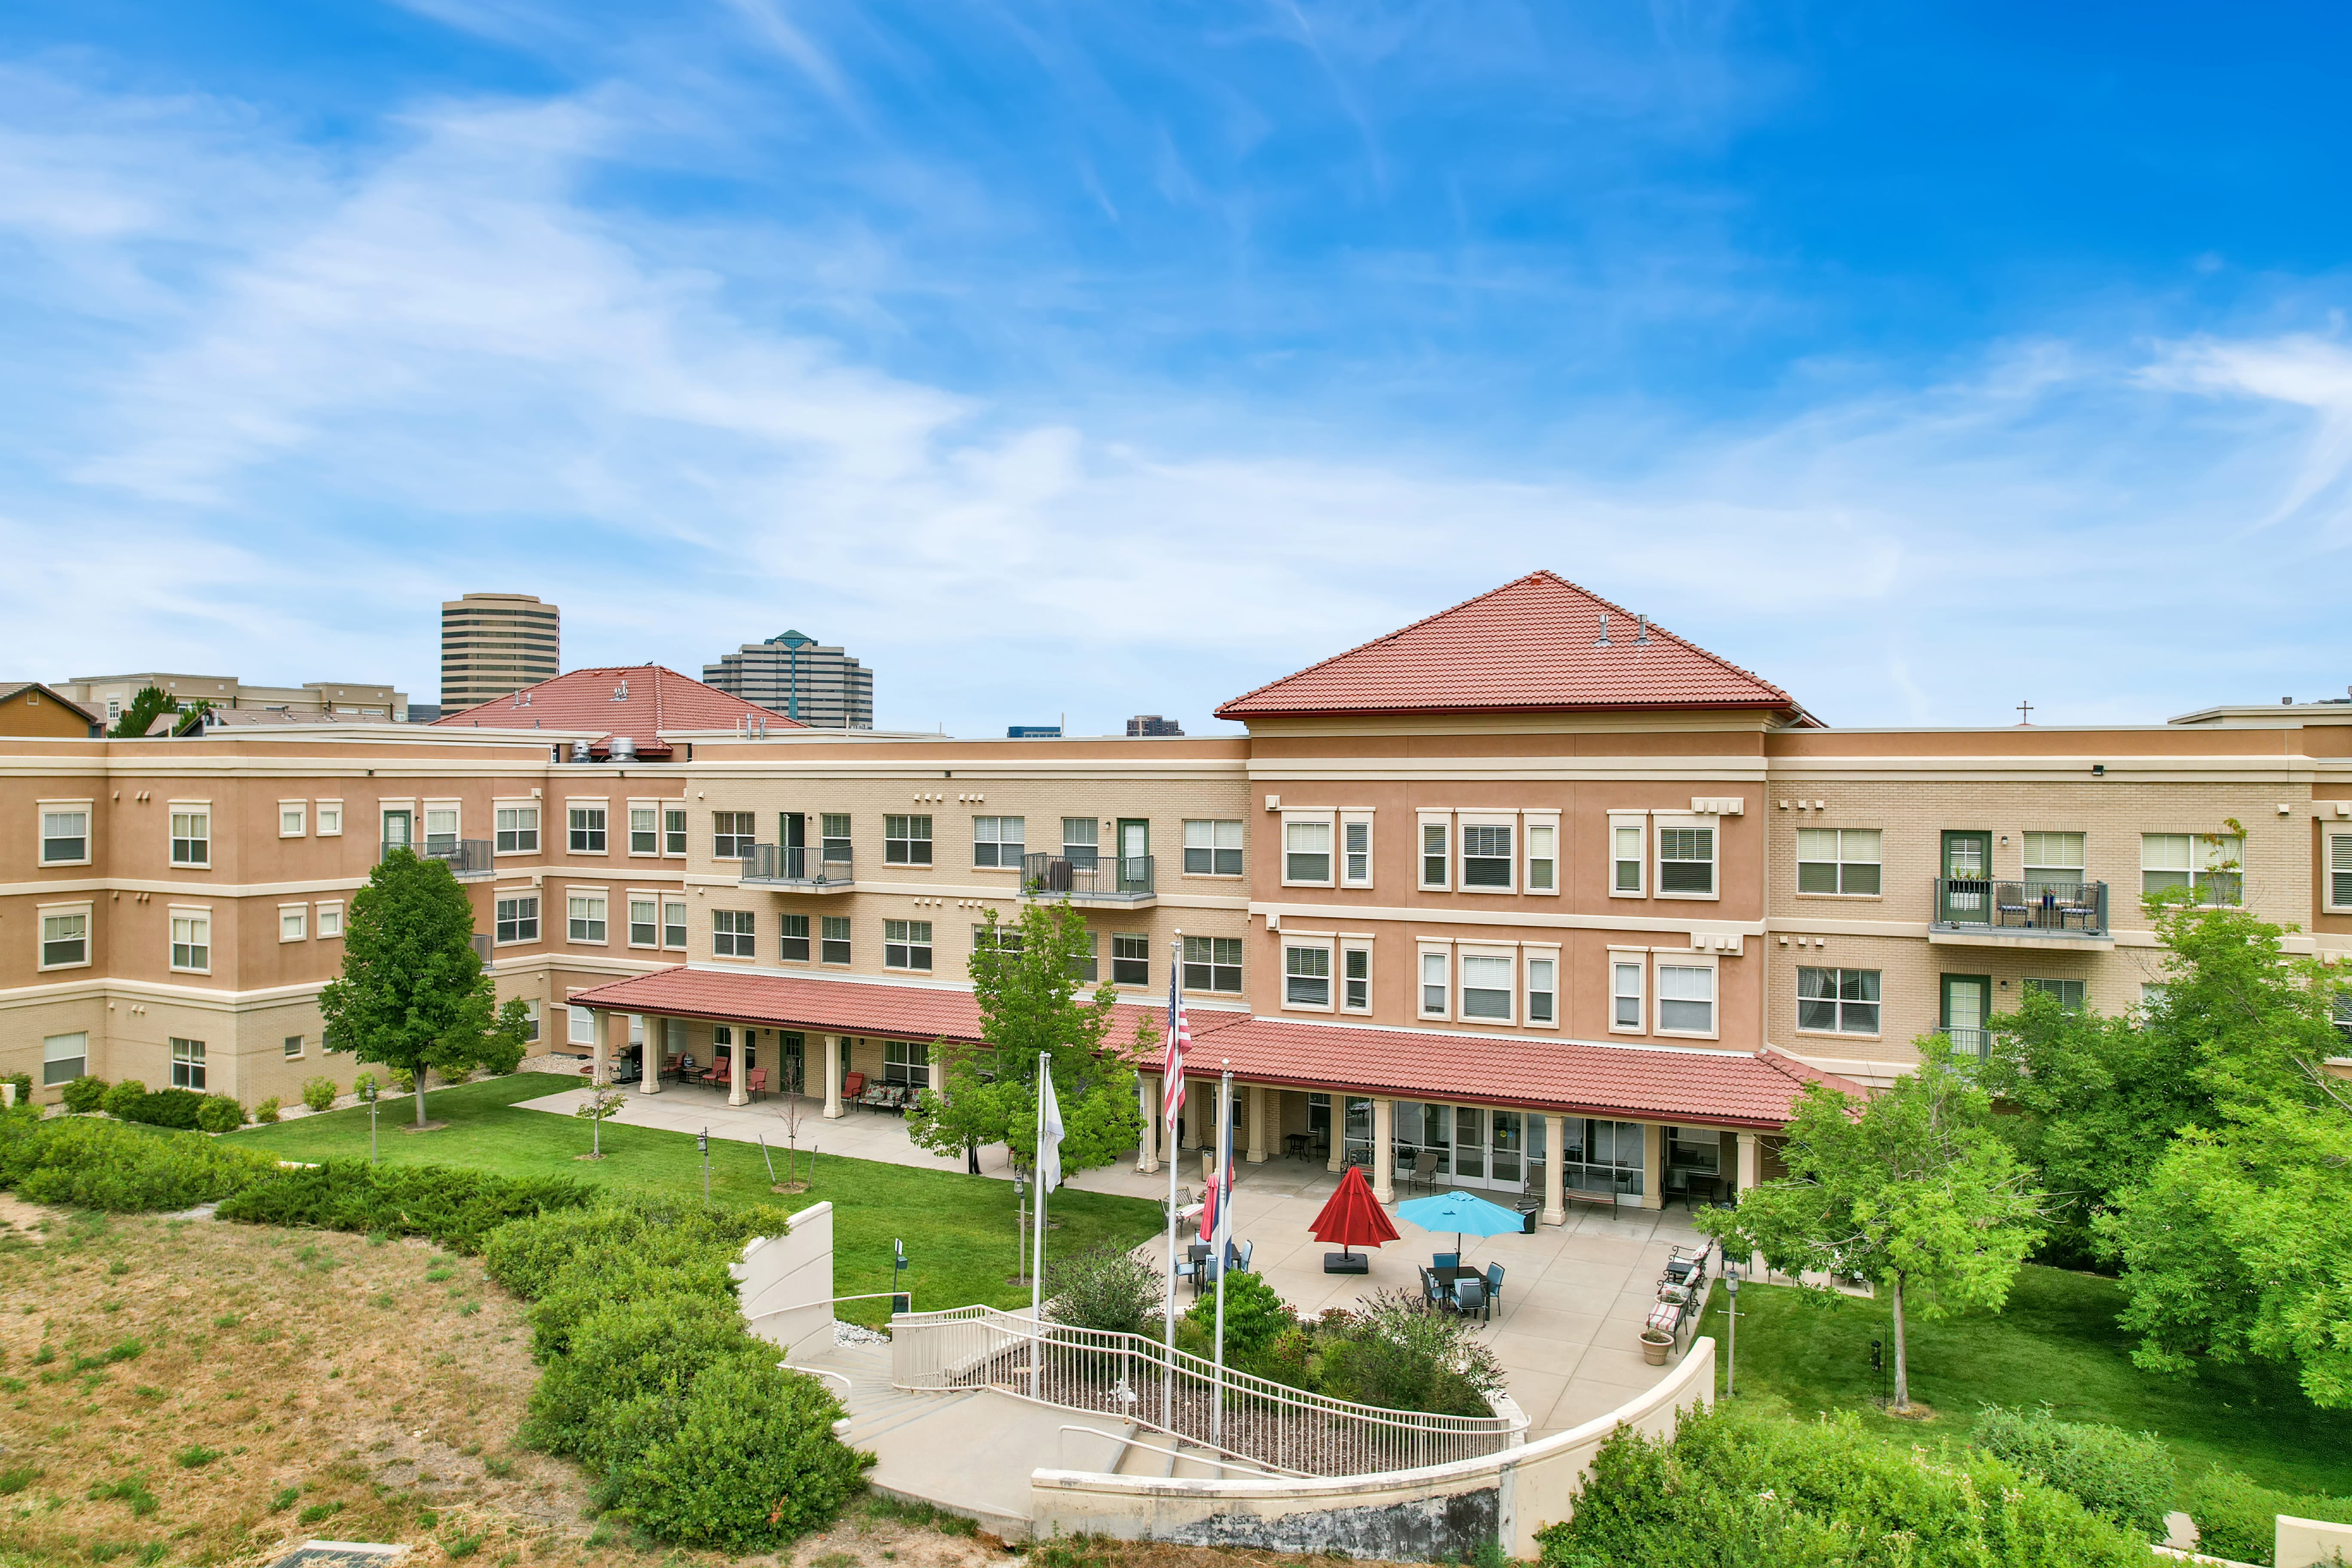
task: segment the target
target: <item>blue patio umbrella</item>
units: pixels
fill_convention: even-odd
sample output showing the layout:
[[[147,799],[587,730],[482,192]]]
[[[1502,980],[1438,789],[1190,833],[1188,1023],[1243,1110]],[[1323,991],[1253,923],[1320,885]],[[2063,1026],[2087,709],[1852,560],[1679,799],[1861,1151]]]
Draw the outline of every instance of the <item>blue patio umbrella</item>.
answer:
[[[1519,1213],[1459,1190],[1442,1194],[1412,1199],[1396,1206],[1396,1215],[1429,1232],[1454,1232],[1458,1256],[1462,1235],[1486,1237],[1520,1231],[1525,1224]]]

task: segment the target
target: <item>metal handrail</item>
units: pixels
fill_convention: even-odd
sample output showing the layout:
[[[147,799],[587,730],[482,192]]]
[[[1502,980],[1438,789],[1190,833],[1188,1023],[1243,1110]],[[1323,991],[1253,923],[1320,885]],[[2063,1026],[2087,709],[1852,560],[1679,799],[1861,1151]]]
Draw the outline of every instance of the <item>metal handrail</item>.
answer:
[[[1091,858],[1038,852],[1022,857],[1022,885],[1024,894],[1034,897],[1137,899],[1154,894],[1154,858],[1150,856],[1101,856]]]
[[[2058,932],[2104,937],[2108,931],[2108,888],[2101,881],[2064,882],[2038,878],[2030,880],[1948,876],[1932,879],[1933,923],[1940,927],[2026,933]]]
[[[893,1315],[892,1386],[919,1392],[993,1386],[1066,1408],[1108,1414],[1282,1471],[1319,1476],[1347,1476],[1416,1468],[1496,1453],[1508,1447],[1525,1423],[1498,1415],[1474,1417],[1391,1410],[1331,1398],[1229,1369],[1145,1337],[1044,1323],[981,1305],[932,1313]]]
[[[751,853],[741,858],[740,882],[778,882],[819,884],[854,882],[852,859],[847,853],[826,854],[805,846],[780,846],[761,844],[752,846]]]

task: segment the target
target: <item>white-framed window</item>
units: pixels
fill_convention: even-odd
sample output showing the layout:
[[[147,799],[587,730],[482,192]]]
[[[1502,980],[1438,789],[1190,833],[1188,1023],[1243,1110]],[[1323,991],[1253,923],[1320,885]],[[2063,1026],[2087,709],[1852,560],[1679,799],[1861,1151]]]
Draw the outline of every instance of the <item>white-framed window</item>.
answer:
[[[2243,901],[2243,837],[2233,835],[2176,834],[2146,834],[2142,836],[2143,893],[2150,893],[2175,887],[2192,887],[2198,903],[2234,905]]]
[[[1333,882],[1332,847],[1333,822],[1329,816],[1297,817],[1286,815],[1281,825],[1284,836],[1282,884],[1328,886]]]
[[[206,1047],[204,1041],[173,1037],[169,1038],[171,1052],[171,1087],[200,1091],[206,1088]]]
[[[210,973],[210,913],[202,911],[176,910],[170,914],[170,969],[195,973]]]
[[[1875,896],[1882,894],[1882,829],[1797,829],[1798,893],[1816,895]]]
[[[888,1085],[927,1089],[931,1085],[929,1045],[926,1042],[892,1039],[885,1041],[885,1066],[884,1081]]]
[[[1341,951],[1342,973],[1341,978],[1340,1012],[1368,1014],[1373,1009],[1370,989],[1372,948],[1360,943],[1343,943]]]
[[[1100,825],[1097,819],[1090,816],[1061,817],[1061,856],[1076,866],[1092,867],[1099,861]]]
[[[1419,1015],[1425,1017],[1444,1017],[1449,1016],[1449,1000],[1451,986],[1451,953],[1449,949],[1439,947],[1423,947],[1418,953],[1420,995]]]
[[[87,1068],[88,1035],[86,1030],[44,1037],[42,1086],[53,1087],[68,1083],[85,1075]]]
[[[1243,988],[1243,942],[1236,938],[1187,936],[1183,938],[1183,968],[1182,984],[1183,989],[1216,993],[1240,993]]]
[[[1423,814],[1419,819],[1419,886],[1425,889],[1443,890],[1450,886],[1451,850],[1451,816],[1444,814]]]
[[[1717,828],[1710,823],[1660,824],[1656,827],[1656,868],[1655,896],[1662,898],[1717,898]]]
[[[572,892],[567,895],[567,938],[570,942],[600,944],[607,942],[607,899],[604,893]]]
[[[1460,1016],[1463,1019],[1494,1023],[1512,1022],[1516,955],[1465,951],[1459,955]]]
[[[847,813],[824,813],[820,815],[821,830],[820,846],[822,862],[850,864],[853,852],[852,815]]]
[[[2046,889],[2071,899],[2086,878],[2086,834],[2080,832],[2028,831],[2021,834],[2022,874],[2028,900],[2037,899]]]
[[[884,858],[886,865],[930,866],[933,862],[933,819],[929,815],[885,814]]]
[[[1646,954],[1619,950],[1610,954],[1611,985],[1610,1029],[1614,1032],[1645,1032],[1645,980]]]
[[[688,854],[688,813],[686,807],[664,807],[662,813],[663,853],[666,858],[683,858]]]
[[[1020,869],[1025,847],[1025,818],[1021,816],[976,816],[972,818],[973,837],[973,867],[978,868]]]
[[[811,957],[810,918],[804,914],[779,914],[779,957],[785,960],[805,962]]]
[[[89,937],[90,906],[85,905],[75,907],[45,907],[39,910],[40,948],[37,967],[43,970],[83,966],[89,963]]]
[[[684,899],[663,899],[662,945],[665,949],[684,950],[688,944],[688,904]],[[803,934],[805,930],[803,916]]]
[[[1460,886],[1461,891],[1508,892],[1514,889],[1515,829],[1512,822],[1464,815],[1459,826],[1462,862]]]
[[[607,807],[602,804],[574,804],[567,806],[568,850],[572,853],[602,855],[607,853]]]
[[[1245,824],[1239,820],[1208,819],[1186,819],[1183,823],[1183,874],[1189,876],[1221,876],[1238,877],[1243,875]]]
[[[658,856],[661,852],[660,809],[657,804],[631,803],[629,806],[630,840],[628,853],[633,856]]]
[[[1797,973],[1797,1027],[1801,1031],[1870,1035],[1881,1034],[1881,971],[1801,966]]]
[[[593,1046],[595,1038],[594,1012],[590,1008],[574,1005],[568,1007],[567,1037],[569,1044]]]
[[[1713,1036],[1716,1029],[1717,971],[1712,963],[1701,963],[1660,956],[1655,967],[1657,1018],[1655,1032],[1662,1034]]]
[[[1529,815],[1525,820],[1523,830],[1526,841],[1526,868],[1524,890],[1531,895],[1557,895],[1559,891],[1559,824],[1556,816]]]
[[[278,836],[283,838],[306,837],[308,805],[306,801],[280,801],[278,807]]]
[[[1110,937],[1111,957],[1111,979],[1115,984],[1140,987],[1150,985],[1150,962],[1151,940],[1148,933],[1112,932]]]
[[[1284,942],[1284,1006],[1329,1010],[1332,1005],[1331,948],[1328,942]]]
[[[423,812],[425,854],[434,857],[454,857],[457,852],[460,834],[459,809],[454,803],[426,803]]]
[[[1340,885],[1348,887],[1364,888],[1373,886],[1372,837],[1374,818],[1370,812],[1347,812],[1340,815],[1341,863],[1340,868]]]
[[[306,1037],[299,1034],[282,1037],[282,1057],[288,1059],[299,1058],[304,1055]]]
[[[1557,950],[1528,952],[1525,956],[1526,1022],[1531,1026],[1555,1026],[1558,1023],[1557,987],[1558,958]]]
[[[278,906],[279,939],[281,943],[307,941],[309,932],[309,910],[306,903]]]
[[[90,863],[89,828],[90,808],[88,802],[42,802],[38,806],[40,833],[38,864],[47,866]]]
[[[499,892],[494,898],[494,944],[505,944],[534,942],[540,939],[540,897],[536,891]]]
[[[713,910],[713,951],[716,955],[749,958],[756,956],[755,911]]]
[[[171,864],[176,867],[209,868],[211,834],[208,804],[174,804],[170,812],[171,846],[170,852]]]
[[[340,837],[342,831],[342,803],[338,799],[321,799],[315,802],[316,818],[316,837]]]
[[[2352,911],[2352,834],[2329,832],[2325,835],[2326,864],[2323,874],[2325,907],[2331,911]]]
[[[712,814],[714,858],[722,860],[733,860],[750,858],[755,846],[757,834],[755,813],[747,811],[719,811]]]
[[[848,964],[852,963],[851,919],[845,916],[820,916],[820,963],[833,964]]]
[[[540,808],[535,805],[497,805],[494,809],[494,854],[537,854],[540,849]]]
[[[1609,890],[1612,897],[1642,898],[1646,896],[1646,846],[1648,821],[1644,814],[1612,813],[1609,826],[1611,862]]]
[[[344,908],[342,900],[320,901],[315,907],[316,920],[316,935],[319,940],[340,939],[343,934],[343,917]]]
[[[2029,977],[2021,982],[2023,989],[2047,995],[2066,1011],[2078,1013],[2084,1011],[2086,1004],[2086,983],[2079,979],[2065,979]]]
[[[884,961],[886,968],[929,973],[933,965],[932,923],[929,921],[885,920],[884,924]]]
[[[659,943],[659,898],[657,894],[632,892],[627,897],[628,919],[628,945],[632,947],[656,947]]]

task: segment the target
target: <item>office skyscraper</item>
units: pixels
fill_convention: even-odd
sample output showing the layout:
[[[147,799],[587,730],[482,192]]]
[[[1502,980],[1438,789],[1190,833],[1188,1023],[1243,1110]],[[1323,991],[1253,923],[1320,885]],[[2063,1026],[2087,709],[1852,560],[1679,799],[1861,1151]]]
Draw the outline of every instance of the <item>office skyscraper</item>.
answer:
[[[561,674],[559,608],[532,595],[511,594],[465,594],[459,600],[443,602],[440,707],[445,715],[496,699]]]
[[[704,683],[816,728],[873,728],[873,673],[838,646],[824,646],[803,634],[790,630],[763,641],[747,644],[704,667]]]

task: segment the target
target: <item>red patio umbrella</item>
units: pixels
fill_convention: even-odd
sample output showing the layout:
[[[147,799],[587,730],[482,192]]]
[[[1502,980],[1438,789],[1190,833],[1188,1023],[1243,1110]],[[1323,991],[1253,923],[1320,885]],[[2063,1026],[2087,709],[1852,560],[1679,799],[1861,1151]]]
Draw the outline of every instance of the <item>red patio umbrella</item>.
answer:
[[[1341,1182],[1311,1226],[1311,1234],[1318,1241],[1341,1243],[1342,1252],[1326,1254],[1326,1273],[1367,1273],[1369,1259],[1353,1255],[1353,1246],[1376,1247],[1401,1237],[1371,1191],[1360,1166],[1350,1165],[1344,1172]]]

